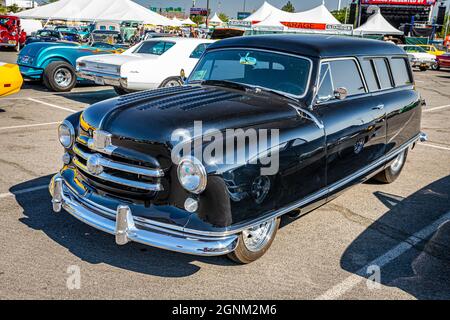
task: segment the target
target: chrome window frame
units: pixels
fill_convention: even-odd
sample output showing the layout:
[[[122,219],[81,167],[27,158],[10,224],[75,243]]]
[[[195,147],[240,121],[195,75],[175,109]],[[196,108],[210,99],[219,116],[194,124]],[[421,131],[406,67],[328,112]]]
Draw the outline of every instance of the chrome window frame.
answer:
[[[318,106],[325,105],[329,103],[334,103],[340,100],[333,99],[333,98],[329,100],[321,102],[316,101],[317,96],[320,89],[318,86],[320,81],[321,71],[322,65],[329,62],[336,61],[350,60],[354,61],[356,65],[361,79],[364,87],[365,92],[363,93],[348,95],[348,98],[361,97],[370,94],[370,90],[368,88],[364,74],[359,61],[356,57],[339,57],[335,58],[329,58],[321,59],[319,65],[318,69],[316,82],[317,84],[317,88],[312,101],[314,106]],[[333,80],[332,73],[330,69],[330,74]],[[334,82],[333,85],[334,90]]]
[[[308,61],[310,65],[307,82],[305,86],[305,92],[301,95],[296,95],[285,92],[284,91],[276,90],[262,86],[259,87],[277,92],[281,94],[289,96],[296,99],[301,99],[307,96],[311,83],[311,79],[312,73],[314,66],[313,60],[308,57],[291,53],[282,52],[273,50],[264,49],[249,47],[226,47],[228,48],[207,49],[203,55],[199,60],[198,65],[201,61],[208,53],[213,52],[219,51],[240,50],[249,50],[265,52],[272,53],[289,56],[302,59]],[[186,84],[190,84],[190,79],[194,72],[195,68],[194,69],[187,80]],[[197,84],[197,82],[193,82],[192,84]]]

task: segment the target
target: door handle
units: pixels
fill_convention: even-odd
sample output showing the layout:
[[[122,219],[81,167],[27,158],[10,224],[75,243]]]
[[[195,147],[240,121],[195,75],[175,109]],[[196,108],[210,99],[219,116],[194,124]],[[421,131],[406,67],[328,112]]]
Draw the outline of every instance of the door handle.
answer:
[[[372,110],[383,110],[385,106],[383,105],[385,104],[380,104],[372,108]]]

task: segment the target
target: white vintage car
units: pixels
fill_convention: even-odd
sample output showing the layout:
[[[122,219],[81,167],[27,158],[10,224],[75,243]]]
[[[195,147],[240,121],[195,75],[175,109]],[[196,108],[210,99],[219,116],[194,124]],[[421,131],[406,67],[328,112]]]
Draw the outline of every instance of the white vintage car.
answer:
[[[403,50],[407,52],[410,59],[410,63],[412,67],[416,67],[423,71],[428,70],[426,69],[433,68],[437,63],[436,56],[433,55],[426,52],[422,47],[414,45],[399,45]]]
[[[84,57],[78,59],[76,68],[78,77],[93,81],[99,85],[109,85],[113,86],[118,94],[125,94],[134,91],[153,89],[160,87],[177,86],[182,85],[182,80],[180,76],[181,69],[188,77],[208,45],[213,42],[212,40],[184,38],[171,38],[157,38],[143,41],[121,54],[109,54]]]

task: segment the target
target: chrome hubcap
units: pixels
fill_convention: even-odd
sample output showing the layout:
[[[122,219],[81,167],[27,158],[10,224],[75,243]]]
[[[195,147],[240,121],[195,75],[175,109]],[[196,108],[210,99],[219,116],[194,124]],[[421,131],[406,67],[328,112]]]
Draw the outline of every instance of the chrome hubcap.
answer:
[[[174,87],[181,86],[181,85],[178,81],[174,80],[170,80],[172,81],[168,81],[165,86],[166,87]]]
[[[265,246],[270,240],[272,236],[276,229],[276,219],[272,220],[264,223],[250,229],[245,230],[242,234],[243,236],[243,241],[246,248],[250,251],[255,252],[259,251],[265,247]]]
[[[59,70],[58,68],[54,75],[54,79],[57,85],[61,87],[68,87],[72,81],[72,75],[70,71],[64,68],[60,68]]]
[[[401,168],[404,162],[405,157],[405,153],[403,152],[397,156],[394,161],[391,165],[391,170],[394,172],[398,172]]]

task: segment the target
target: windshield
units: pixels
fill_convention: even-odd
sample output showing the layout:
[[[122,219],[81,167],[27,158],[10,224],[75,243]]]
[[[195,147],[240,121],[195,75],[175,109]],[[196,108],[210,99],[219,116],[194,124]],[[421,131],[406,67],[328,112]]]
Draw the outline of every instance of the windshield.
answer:
[[[252,86],[257,86],[285,93],[296,96],[302,96],[305,94],[309,80],[311,66],[311,62],[307,59],[289,55],[257,50],[231,49],[225,50],[211,51],[202,58],[189,78],[189,82],[193,83],[208,80],[224,80]]]
[[[174,42],[162,41],[146,41],[141,44],[134,52],[135,53],[144,54],[161,55],[167,51],[176,44]]]
[[[41,30],[37,32],[37,36],[44,37],[59,37],[59,33],[51,30]]]
[[[0,18],[0,25],[5,26],[6,26],[6,25],[9,21],[9,24],[14,24],[14,21],[9,18]]]
[[[423,53],[426,52],[422,47],[416,46],[406,46],[408,47],[404,47],[405,51],[410,52],[412,53],[417,52]]]

